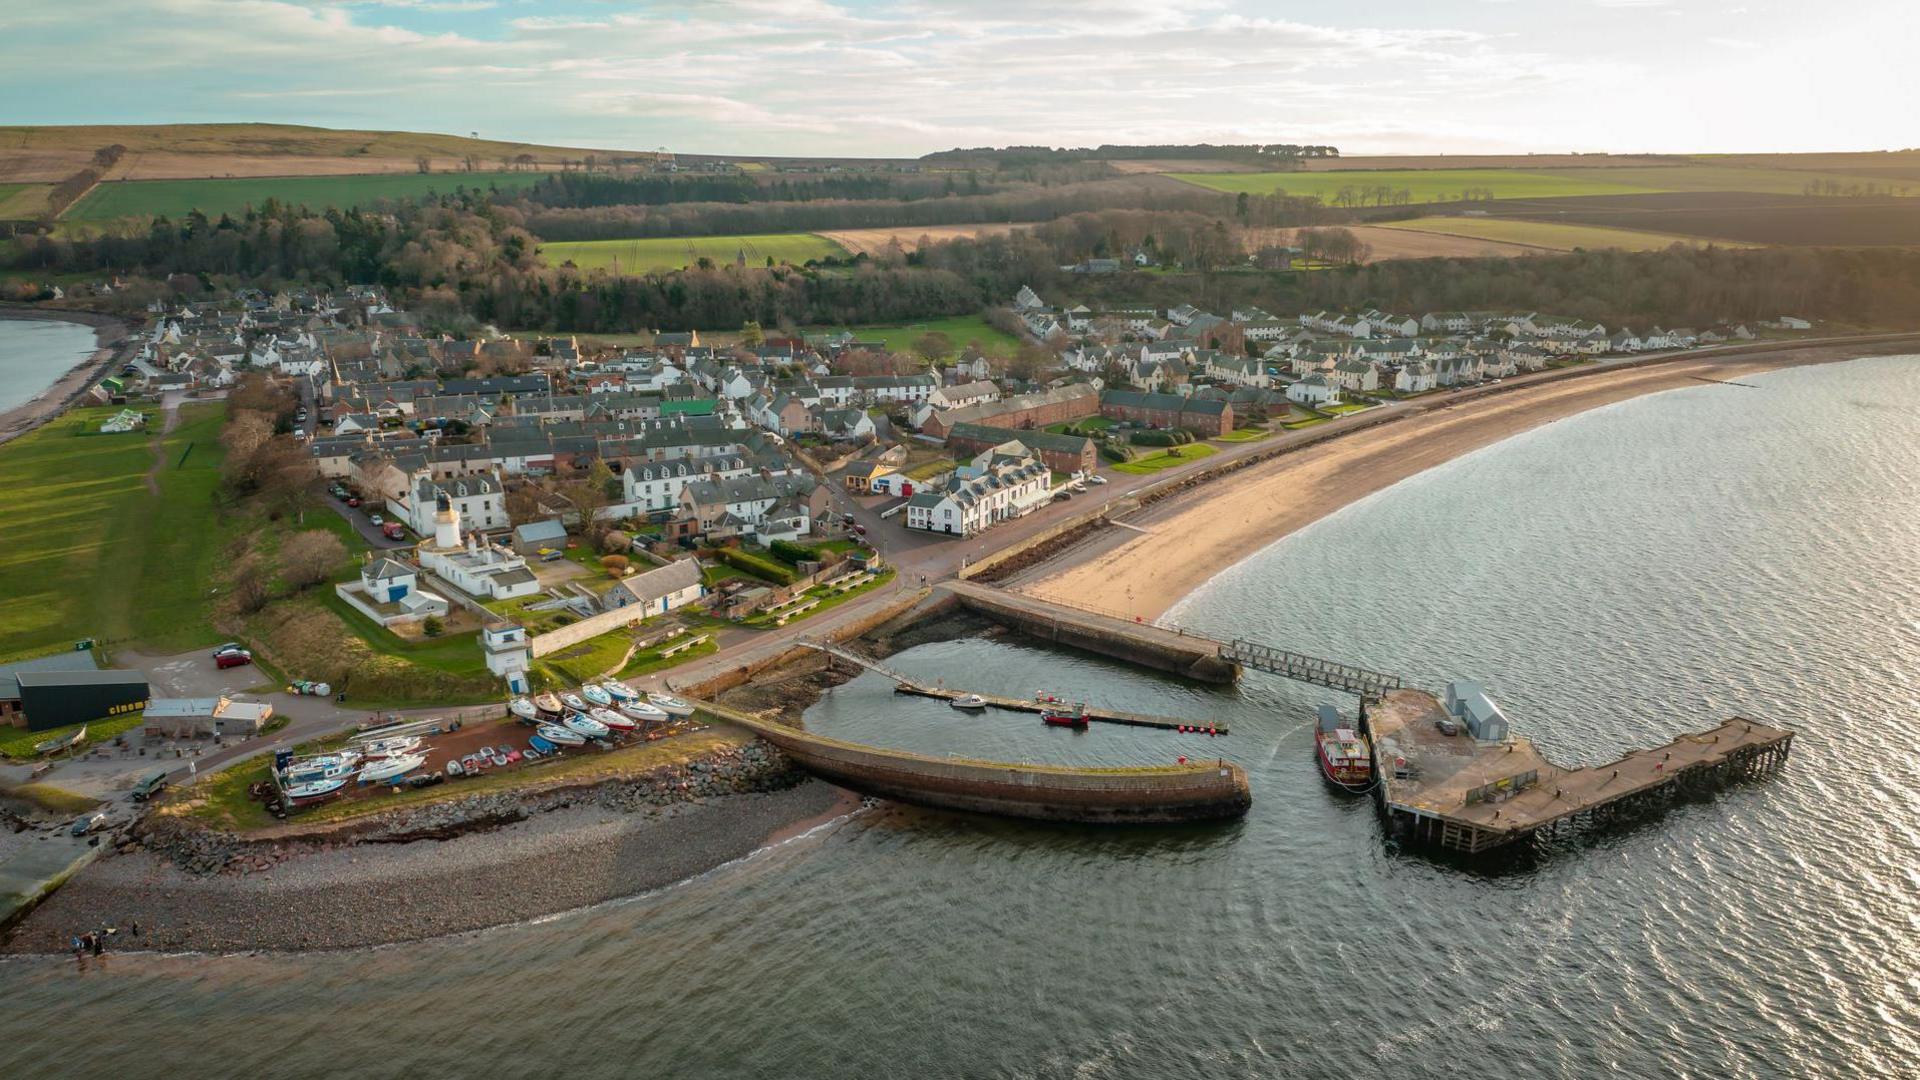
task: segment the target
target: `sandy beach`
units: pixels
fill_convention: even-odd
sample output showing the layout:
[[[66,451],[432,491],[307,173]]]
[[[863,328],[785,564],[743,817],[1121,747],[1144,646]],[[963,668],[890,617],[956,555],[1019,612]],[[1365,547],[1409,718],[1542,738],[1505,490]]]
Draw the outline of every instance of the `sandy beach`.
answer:
[[[0,444],[34,429],[60,413],[82,392],[105,374],[115,355],[116,347],[129,336],[131,324],[117,317],[89,312],[0,306],[0,319],[68,322],[92,327],[95,334],[96,350],[77,363],[36,397],[16,407],[0,412]]]
[[[1516,390],[1415,415],[1401,421],[1345,435],[1257,466],[1123,518],[1128,529],[1108,528],[1012,586],[1034,596],[1152,619],[1223,570],[1287,535],[1359,499],[1444,462],[1560,418],[1642,395],[1791,366],[1832,362],[1880,350],[1835,346],[1756,355],[1701,358],[1590,375]]]

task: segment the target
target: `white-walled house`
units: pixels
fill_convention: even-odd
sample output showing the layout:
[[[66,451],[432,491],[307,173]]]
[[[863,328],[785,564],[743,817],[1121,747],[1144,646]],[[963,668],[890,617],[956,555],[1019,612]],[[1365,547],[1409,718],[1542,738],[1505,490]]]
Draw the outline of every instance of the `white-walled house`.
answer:
[[[1338,404],[1340,400],[1340,388],[1317,371],[1293,383],[1287,388],[1286,395],[1288,399],[1296,403],[1316,407]]]
[[[388,498],[387,508],[397,518],[406,522],[416,534],[424,536],[433,532],[438,497],[444,492],[469,528],[492,529],[507,527],[510,523],[505,507],[502,484],[497,475],[490,473],[452,478],[437,483],[423,475],[415,478],[408,496],[402,499]]]
[[[1048,502],[1051,497],[1052,470],[1016,439],[984,451],[952,474],[944,486],[917,491],[906,503],[906,527],[944,535],[971,536],[1002,520],[1019,517]]]
[[[606,610],[634,609],[640,615],[660,614],[672,611],[698,600],[704,593],[702,574],[698,559],[684,558],[654,569],[622,579],[603,595],[602,604]]]
[[[1400,393],[1419,393],[1431,390],[1435,387],[1435,379],[1433,371],[1425,362],[1415,361],[1402,366],[1395,377],[1394,390]]]

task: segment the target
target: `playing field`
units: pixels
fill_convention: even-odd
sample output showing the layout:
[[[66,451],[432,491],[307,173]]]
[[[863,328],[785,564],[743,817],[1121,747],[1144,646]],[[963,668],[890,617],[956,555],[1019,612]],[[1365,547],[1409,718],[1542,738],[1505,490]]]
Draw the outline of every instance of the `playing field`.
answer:
[[[570,261],[583,270],[604,269],[633,274],[670,271],[693,265],[704,257],[719,265],[742,259],[750,266],[765,266],[769,257],[776,263],[803,264],[809,260],[846,255],[845,249],[811,232],[728,236],[654,238],[542,243],[541,255],[550,266]]]
[[[0,658],[58,649],[82,638],[145,644],[161,651],[175,651],[211,641],[208,583],[222,547],[223,532],[211,498],[219,477],[221,406],[187,405],[173,434],[88,435],[117,408],[79,409],[0,447],[0,481],[12,504],[32,511],[0,516]]]
[[[1711,242],[1698,237],[1626,229],[1484,217],[1432,217],[1385,224],[1382,229],[1429,235],[1443,235],[1557,250],[1587,249],[1660,250],[1677,243],[1699,245]],[[1753,246],[1736,242],[1722,242],[1724,246]]]
[[[905,325],[883,326],[868,325],[841,328],[854,334],[862,341],[883,341],[891,352],[912,353],[914,343],[927,334],[936,332],[946,335],[957,353],[971,343],[977,343],[985,354],[992,356],[1011,356],[1020,343],[1017,339],[988,325],[982,316],[955,317]]]
[[[249,205],[258,206],[270,198],[315,209],[366,206],[383,199],[413,199],[432,193],[450,193],[460,188],[515,190],[533,185],[542,174],[532,172],[451,173],[276,177],[231,179],[124,181],[101,184],[61,217],[66,221],[99,221],[132,216],[181,216],[197,208],[212,218],[224,214],[240,215]]]
[[[1497,169],[1425,170],[1402,170],[1262,173],[1169,173],[1173,178],[1221,192],[1267,195],[1279,192],[1299,196],[1316,196],[1329,203],[1337,203],[1342,190],[1367,191],[1383,187],[1396,192],[1405,190],[1413,203],[1459,201],[1465,193],[1491,190],[1495,198],[1544,198],[1600,194],[1629,194],[1665,190],[1586,177],[1566,177],[1548,173]],[[1617,170],[1591,170],[1611,174]],[[1375,202],[1369,194],[1366,205]]]

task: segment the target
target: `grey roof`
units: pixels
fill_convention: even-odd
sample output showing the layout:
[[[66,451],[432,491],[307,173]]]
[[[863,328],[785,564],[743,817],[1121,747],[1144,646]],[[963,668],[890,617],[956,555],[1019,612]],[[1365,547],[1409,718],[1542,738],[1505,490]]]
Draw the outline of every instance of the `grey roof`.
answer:
[[[513,531],[517,542],[542,542],[550,540],[564,540],[566,533],[565,525],[557,519],[546,519],[517,526]]]
[[[93,671],[98,669],[98,665],[91,651],[74,651],[0,665],[0,699],[13,699],[18,697],[18,687],[17,676],[22,673],[41,671]]]
[[[39,670],[17,671],[14,677],[20,688],[73,685],[103,685],[147,684],[147,675],[142,671],[126,669],[88,670]]]
[[[699,584],[702,579],[702,572],[697,559],[686,558],[623,580],[614,586],[632,595],[640,601],[656,600]]]

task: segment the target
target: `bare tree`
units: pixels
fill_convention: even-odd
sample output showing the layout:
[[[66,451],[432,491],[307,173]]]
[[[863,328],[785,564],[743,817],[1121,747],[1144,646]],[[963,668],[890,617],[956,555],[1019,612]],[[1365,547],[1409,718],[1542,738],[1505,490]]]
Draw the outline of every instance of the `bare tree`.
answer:
[[[250,552],[234,565],[231,581],[231,594],[241,614],[253,614],[265,607],[271,596],[268,575],[259,554]]]
[[[285,540],[281,547],[280,558],[281,575],[287,583],[298,590],[324,582],[345,562],[348,556],[345,546],[337,536],[325,530],[310,530],[297,533]]]

